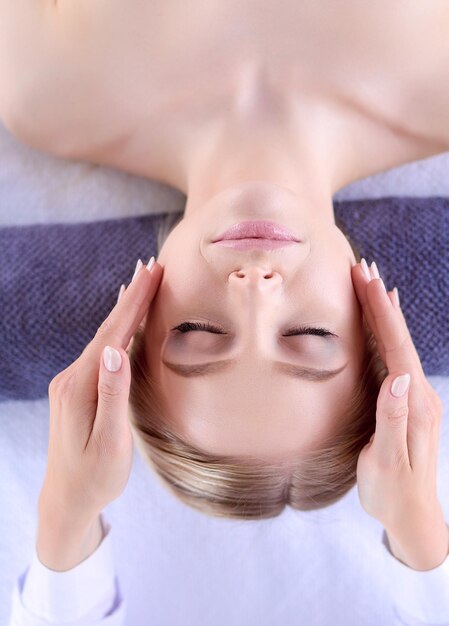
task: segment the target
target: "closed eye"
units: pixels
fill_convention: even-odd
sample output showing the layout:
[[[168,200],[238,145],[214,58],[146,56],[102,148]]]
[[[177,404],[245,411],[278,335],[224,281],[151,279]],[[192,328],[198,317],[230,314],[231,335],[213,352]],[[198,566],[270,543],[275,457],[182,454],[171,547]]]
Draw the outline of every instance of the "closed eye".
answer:
[[[216,334],[228,334],[216,327],[215,327],[208,323],[200,322],[202,323],[192,322],[183,322],[171,330],[177,330],[182,333],[186,333],[192,331],[204,331]]]
[[[307,335],[328,336],[332,336],[336,337],[338,336],[327,329],[319,327],[318,328],[312,327],[299,327],[297,328],[293,328],[286,332],[283,336]]]
[[[184,322],[171,329],[184,333],[195,331],[203,331],[218,334],[227,334],[225,331],[206,322]],[[331,336],[337,337],[338,336],[327,329],[319,327],[307,327],[304,326],[300,327],[292,328],[282,335],[286,337],[293,336],[302,335]]]

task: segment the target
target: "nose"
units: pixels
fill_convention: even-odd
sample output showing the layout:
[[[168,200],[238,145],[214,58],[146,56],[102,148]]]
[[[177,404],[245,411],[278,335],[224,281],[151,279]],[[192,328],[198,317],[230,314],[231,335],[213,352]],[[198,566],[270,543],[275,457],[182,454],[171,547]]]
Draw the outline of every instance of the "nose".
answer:
[[[265,266],[246,265],[230,273],[228,280],[229,289],[228,293],[229,301],[232,302],[236,318],[235,322],[241,334],[241,341],[245,344],[248,358],[256,358],[264,352],[268,355],[272,341],[271,334],[266,330],[274,324],[283,300],[283,277],[279,272]]]
[[[264,268],[257,266],[249,266],[231,272],[229,279],[230,284],[235,284],[238,288],[239,284],[242,287],[257,287],[258,289],[271,290],[279,287],[282,283],[283,279],[279,272],[271,269]]]

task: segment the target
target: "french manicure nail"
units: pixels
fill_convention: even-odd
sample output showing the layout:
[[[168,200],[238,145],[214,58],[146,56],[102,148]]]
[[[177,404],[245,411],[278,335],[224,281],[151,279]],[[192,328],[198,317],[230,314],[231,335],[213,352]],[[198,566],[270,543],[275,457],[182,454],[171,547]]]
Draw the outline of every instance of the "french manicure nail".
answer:
[[[361,266],[365,276],[369,282],[371,280],[371,276],[369,270],[368,265],[364,257],[361,260]]]
[[[374,277],[375,278],[379,279],[380,277],[379,271],[378,270],[377,265],[374,260],[371,265],[371,269],[373,273]]]
[[[383,287],[384,291],[387,292],[385,285],[382,278],[380,278],[380,282],[382,287]]]
[[[397,287],[396,286],[393,290],[393,293],[394,295],[398,306],[400,306],[400,302],[399,295]]]
[[[146,267],[148,271],[152,272],[151,271],[155,263],[155,258],[156,257],[152,256],[148,263]]]
[[[120,288],[119,293],[117,299],[117,303],[118,303],[123,294],[125,290],[125,286],[123,283]]]
[[[137,262],[134,274],[132,278],[131,282],[133,282],[143,264],[140,258],[139,258]]]

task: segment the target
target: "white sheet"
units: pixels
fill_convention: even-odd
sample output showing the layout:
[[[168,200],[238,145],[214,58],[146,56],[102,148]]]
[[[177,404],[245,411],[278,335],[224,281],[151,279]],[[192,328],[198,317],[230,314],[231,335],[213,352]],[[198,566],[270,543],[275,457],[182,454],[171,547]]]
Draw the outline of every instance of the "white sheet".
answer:
[[[123,495],[106,509],[115,533],[115,559],[122,589],[129,603],[128,626],[270,626],[274,624],[318,626],[387,625],[395,623],[388,600],[388,582],[383,576],[382,527],[364,513],[358,502],[356,487],[334,506],[307,514],[288,510],[276,519],[256,522],[211,519],[183,505],[166,491],[144,464],[136,450],[130,481]],[[183,209],[185,195],[166,186],[103,167],[55,159],[19,143],[0,126],[0,225],[93,220]],[[36,503],[46,468],[48,433],[48,400],[0,403],[1,434],[0,450],[0,624],[8,623],[11,591],[16,578],[29,563],[36,532]],[[349,199],[387,195],[449,195],[449,152],[356,182],[337,193],[335,199]],[[445,408],[441,438],[438,478],[439,494],[449,521],[449,378],[434,377],[430,380],[442,397]]]

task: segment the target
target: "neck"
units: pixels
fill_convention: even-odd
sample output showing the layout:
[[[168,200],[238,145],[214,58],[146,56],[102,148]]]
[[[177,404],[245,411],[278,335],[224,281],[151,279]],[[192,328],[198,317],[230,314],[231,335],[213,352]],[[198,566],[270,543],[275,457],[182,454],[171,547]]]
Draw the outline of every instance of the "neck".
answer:
[[[213,197],[228,189],[241,188],[246,182],[261,181],[276,190],[280,187],[286,188],[303,199],[305,205],[315,212],[315,218],[334,222],[332,196],[340,186],[341,161],[338,157],[338,145],[331,127],[330,115],[315,102],[315,114],[302,111],[300,120],[278,115],[276,119],[268,118],[267,113],[253,110],[239,113],[206,125],[204,132],[195,135],[195,144],[182,151],[184,165],[182,172],[184,184],[180,186],[187,197],[185,218],[195,212]],[[245,201],[252,199],[246,194]]]

